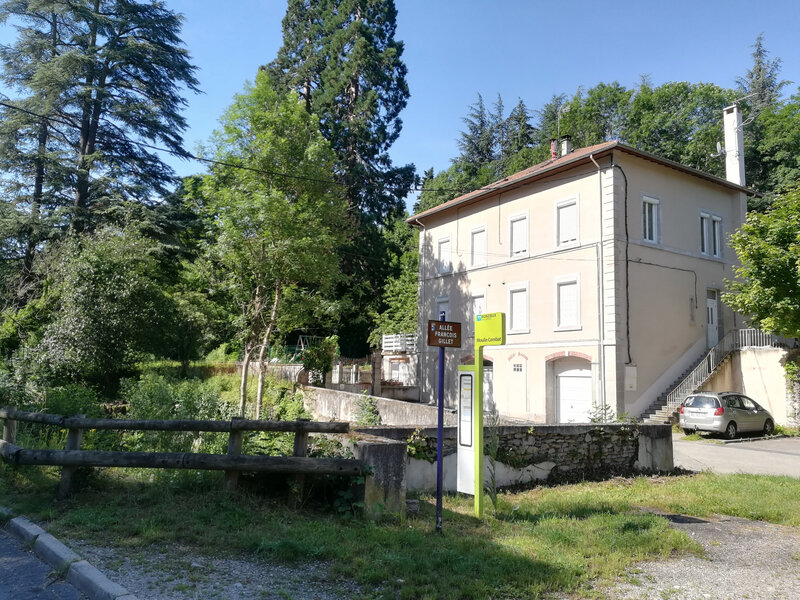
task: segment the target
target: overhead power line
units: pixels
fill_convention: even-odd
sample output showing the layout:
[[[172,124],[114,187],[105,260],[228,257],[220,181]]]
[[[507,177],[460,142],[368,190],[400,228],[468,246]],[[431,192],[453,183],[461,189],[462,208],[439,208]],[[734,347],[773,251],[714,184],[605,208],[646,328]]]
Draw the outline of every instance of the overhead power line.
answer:
[[[217,166],[221,166],[254,172],[272,177],[284,178],[345,187],[343,183],[334,179],[327,179],[317,178],[286,172],[276,171],[239,164],[197,156],[187,151],[177,151],[140,141],[129,139],[128,142],[137,146],[164,153],[180,158]],[[49,122],[76,128],[76,124],[66,120],[51,116],[40,114],[25,108],[6,102],[0,101],[0,106],[13,110],[19,111],[39,119],[45,120]],[[461,188],[425,188],[421,186],[413,185],[408,187],[409,191],[447,192],[466,193],[474,190]],[[399,186],[383,185],[384,189],[399,189],[405,186]]]

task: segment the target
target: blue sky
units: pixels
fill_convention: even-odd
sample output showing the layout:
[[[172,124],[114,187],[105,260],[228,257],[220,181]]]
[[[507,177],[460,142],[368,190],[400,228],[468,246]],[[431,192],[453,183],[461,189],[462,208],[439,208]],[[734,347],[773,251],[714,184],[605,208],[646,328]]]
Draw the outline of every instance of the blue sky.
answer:
[[[479,91],[489,104],[501,93],[508,111],[521,97],[532,110],[540,107],[556,93],[573,94],[579,86],[591,87],[602,80],[635,87],[644,73],[657,85],[667,81],[711,82],[731,88],[751,64],[752,43],[761,31],[771,56],[783,59],[782,78],[794,81],[786,90],[794,94],[800,83],[800,44],[798,40],[800,0],[707,0],[656,2],[649,0],[619,0],[613,2],[514,0],[396,0],[398,11],[397,39],[404,42],[411,98],[402,116],[404,127],[390,154],[396,164],[414,163],[419,171],[432,167],[441,171],[458,152],[456,140],[463,125],[462,119]],[[234,0],[225,4],[210,0],[165,0],[167,6],[186,17],[182,37],[193,58],[204,94],[190,96],[186,114],[190,126],[184,136],[189,150],[207,140],[234,94],[241,91],[245,80],[252,80],[259,66],[273,59],[281,43],[281,22],[286,6],[285,0]],[[169,159],[181,176],[203,171],[202,164]]]

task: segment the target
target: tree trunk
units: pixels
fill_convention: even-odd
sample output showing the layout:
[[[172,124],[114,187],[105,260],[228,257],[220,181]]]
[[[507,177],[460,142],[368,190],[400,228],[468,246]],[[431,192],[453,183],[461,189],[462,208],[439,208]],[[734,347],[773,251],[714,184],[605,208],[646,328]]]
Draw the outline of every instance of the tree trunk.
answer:
[[[240,395],[239,416],[244,419],[247,396],[247,387],[248,373],[252,349],[248,342],[245,346],[243,359],[242,372],[240,386]]]
[[[274,299],[269,322],[263,338],[258,357],[258,380],[256,406],[256,419],[260,418],[262,409],[264,381],[265,373],[265,356],[273,329],[277,319],[277,315],[281,292],[281,285],[278,281],[275,286]]]
[[[104,74],[102,85],[97,81],[97,64],[96,60],[98,28],[97,20],[93,20],[90,25],[89,42],[86,53],[91,62],[87,68],[85,79],[85,86],[87,90],[82,101],[80,131],[75,192],[74,197],[74,211],[70,225],[70,232],[79,233],[86,229],[88,222],[88,211],[90,180],[91,156],[94,152],[100,108],[102,104],[101,98],[102,92],[101,88],[105,85]],[[95,0],[92,19],[100,10],[100,0]]]
[[[37,155],[35,161],[35,176],[33,193],[31,199],[30,218],[26,230],[25,249],[17,292],[16,303],[20,308],[26,304],[29,295],[28,288],[33,278],[33,265],[37,246],[39,242],[39,223],[44,184],[46,147],[48,136],[48,129],[47,122],[44,118],[40,123],[37,144]]]

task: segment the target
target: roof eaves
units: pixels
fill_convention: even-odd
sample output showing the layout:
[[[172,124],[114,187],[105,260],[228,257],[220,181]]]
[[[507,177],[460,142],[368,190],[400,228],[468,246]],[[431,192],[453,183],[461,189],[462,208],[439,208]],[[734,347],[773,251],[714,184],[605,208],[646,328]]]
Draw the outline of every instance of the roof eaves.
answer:
[[[589,148],[577,150],[565,160],[557,159],[540,163],[517,173],[422,212],[411,216],[405,221],[410,224],[414,222],[419,223],[419,219],[453,208],[457,207],[489,197],[495,193],[511,189],[528,183],[534,180],[569,168],[581,162],[588,162],[590,155],[601,156],[620,144],[616,140]]]

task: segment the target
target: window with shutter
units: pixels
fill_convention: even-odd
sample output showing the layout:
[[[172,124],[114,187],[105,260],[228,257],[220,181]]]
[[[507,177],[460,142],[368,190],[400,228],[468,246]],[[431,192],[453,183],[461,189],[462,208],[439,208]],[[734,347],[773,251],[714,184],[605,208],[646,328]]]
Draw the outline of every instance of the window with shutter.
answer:
[[[579,327],[580,323],[579,312],[579,288],[577,280],[563,280],[557,283],[557,318],[556,327],[562,329],[570,329]]]
[[[480,228],[471,232],[471,247],[470,254],[472,267],[481,267],[487,265],[487,236],[485,228]]]
[[[437,270],[439,274],[444,274],[452,272],[451,247],[450,237],[438,240]]]
[[[527,216],[520,216],[511,218],[511,257],[519,257],[527,255],[528,251],[528,221]]]
[[[527,286],[516,286],[511,288],[509,292],[509,310],[510,314],[509,323],[509,331],[512,333],[519,333],[528,332],[529,326],[528,313],[529,313],[528,290]]]
[[[577,201],[574,200],[560,203],[557,207],[557,239],[558,245],[568,245],[575,244],[578,239],[578,208]]]

